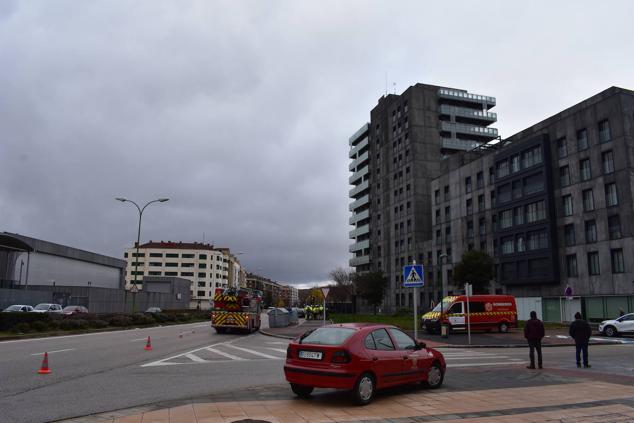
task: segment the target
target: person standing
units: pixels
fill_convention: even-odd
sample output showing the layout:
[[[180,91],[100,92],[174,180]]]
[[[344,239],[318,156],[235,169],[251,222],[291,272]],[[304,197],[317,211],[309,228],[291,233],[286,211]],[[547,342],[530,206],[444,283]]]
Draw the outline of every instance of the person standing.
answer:
[[[584,368],[589,368],[591,367],[588,362],[588,345],[592,332],[590,324],[582,318],[581,312],[577,312],[575,315],[575,321],[571,323],[569,330],[570,336],[575,340],[576,354],[576,364],[579,369],[581,366],[581,352],[583,355],[583,364]]]
[[[539,368],[542,369],[542,355],[541,342],[545,334],[544,326],[541,320],[538,319],[535,311],[530,311],[530,318],[526,323],[524,329],[524,335],[527,340],[529,347],[529,351],[530,365],[526,367],[529,369],[535,369],[535,350],[537,353],[537,363]]]

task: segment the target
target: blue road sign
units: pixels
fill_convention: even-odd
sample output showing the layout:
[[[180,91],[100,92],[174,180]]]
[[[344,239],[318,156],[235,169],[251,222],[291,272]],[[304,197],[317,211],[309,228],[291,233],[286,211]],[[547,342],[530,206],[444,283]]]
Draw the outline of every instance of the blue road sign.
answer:
[[[409,265],[403,267],[403,287],[424,287],[424,274],[422,265]]]

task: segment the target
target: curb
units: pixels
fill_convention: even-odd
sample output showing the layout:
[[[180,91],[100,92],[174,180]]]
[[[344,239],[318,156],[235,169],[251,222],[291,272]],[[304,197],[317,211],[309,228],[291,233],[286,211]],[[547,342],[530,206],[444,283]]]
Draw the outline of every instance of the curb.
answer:
[[[448,344],[434,348],[527,348],[529,344],[507,344],[485,345],[479,345],[457,344]],[[542,348],[559,347],[574,347],[576,344],[561,343],[563,344],[541,344]],[[627,344],[605,341],[607,342],[590,342],[589,345],[625,345]]]
[[[260,329],[259,332],[264,335],[277,338],[286,339],[293,339],[297,336],[292,336],[277,334],[271,333]]]

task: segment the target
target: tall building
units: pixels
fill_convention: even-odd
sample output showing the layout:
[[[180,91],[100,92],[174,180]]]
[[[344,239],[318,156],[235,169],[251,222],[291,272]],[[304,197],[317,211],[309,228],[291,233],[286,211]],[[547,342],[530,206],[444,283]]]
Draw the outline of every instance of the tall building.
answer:
[[[459,152],[473,149],[498,137],[497,130],[488,126],[497,121],[497,115],[489,111],[496,104],[495,97],[473,94],[464,90],[421,84],[415,84],[399,95],[382,96],[370,114],[370,123],[363,125],[349,140],[351,165],[349,183],[353,186],[349,194],[351,199],[350,210],[352,214],[349,223],[355,227],[349,234],[352,243],[349,250],[352,254],[349,264],[359,272],[370,271],[383,271],[390,280],[383,307],[388,310],[407,306],[412,300],[412,291],[402,288],[402,267],[416,260],[422,264],[425,260],[425,242],[431,239],[432,224],[431,207],[431,181],[440,175],[442,159]],[[430,301],[429,283],[421,294],[421,301]]]
[[[585,296],[632,294],[634,290],[634,263],[625,259],[634,255],[634,230],[626,224],[634,219],[634,182],[631,177],[634,172],[634,91],[612,87],[506,139],[498,144],[453,157],[443,163],[442,175],[432,182],[433,237],[427,252],[438,266],[440,254],[445,253],[450,257],[443,272],[450,283],[450,292],[461,288],[451,284],[451,269],[465,251],[472,249],[486,250],[496,260],[496,277],[491,290],[523,297],[558,297],[570,285],[575,295]],[[593,304],[594,298],[586,298],[586,307]]]
[[[126,289],[130,289],[136,272],[138,290],[143,288],[142,280],[144,276],[177,276],[191,281],[191,308],[209,308],[216,288],[232,286],[239,286],[240,265],[236,258],[225,248],[220,249],[208,244],[201,243],[165,242],[150,242],[139,245],[139,254],[136,258],[136,247],[126,249],[123,257],[128,258],[126,273]]]

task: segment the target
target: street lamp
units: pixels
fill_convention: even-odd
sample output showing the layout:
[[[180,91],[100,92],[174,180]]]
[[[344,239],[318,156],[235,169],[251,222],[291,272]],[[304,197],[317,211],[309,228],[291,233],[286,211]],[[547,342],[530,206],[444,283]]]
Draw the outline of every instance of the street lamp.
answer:
[[[443,327],[444,327],[443,323],[444,303],[444,299],[447,295],[447,286],[444,275],[443,268],[443,260],[448,258],[447,254],[444,253],[440,255],[439,254],[438,258],[440,270],[441,283],[442,287],[441,286],[442,292],[440,302],[441,303],[440,324],[441,337],[447,337],[446,332],[443,332]]]
[[[117,196],[116,200],[122,202],[128,202],[133,204],[137,209],[139,213],[138,230],[137,234],[136,251],[135,269],[134,274],[133,289],[135,292],[138,291],[137,282],[138,265],[139,255],[140,233],[141,229],[142,215],[144,211],[147,206],[153,203],[160,202],[166,202],[170,200],[167,198],[160,198],[149,202],[145,204],[142,208],[135,202],[131,200]],[[135,294],[133,297],[133,312],[135,307]]]

